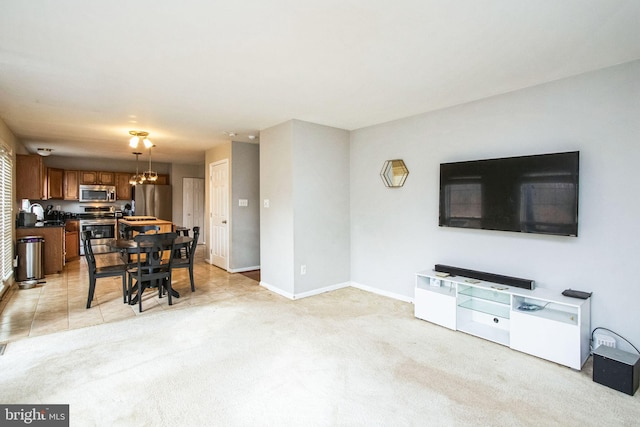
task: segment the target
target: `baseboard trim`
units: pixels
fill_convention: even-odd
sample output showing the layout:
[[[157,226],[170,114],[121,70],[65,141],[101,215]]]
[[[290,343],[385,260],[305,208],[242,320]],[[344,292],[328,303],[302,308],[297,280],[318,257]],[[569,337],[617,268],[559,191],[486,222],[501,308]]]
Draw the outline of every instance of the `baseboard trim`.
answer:
[[[298,294],[294,294],[286,292],[279,288],[273,286],[265,282],[261,281],[260,285],[271,291],[275,293],[291,300],[296,300],[309,297],[328,292],[333,291],[351,286],[350,282],[346,282],[310,291]]]
[[[257,266],[247,267],[233,269],[229,269],[228,272],[233,273],[239,273],[251,271],[258,270],[260,269],[260,265]]]
[[[414,298],[403,295],[390,292],[382,290],[368,286],[355,282],[351,282],[350,286],[358,289],[376,294],[394,299],[401,301],[410,303],[414,304]]]

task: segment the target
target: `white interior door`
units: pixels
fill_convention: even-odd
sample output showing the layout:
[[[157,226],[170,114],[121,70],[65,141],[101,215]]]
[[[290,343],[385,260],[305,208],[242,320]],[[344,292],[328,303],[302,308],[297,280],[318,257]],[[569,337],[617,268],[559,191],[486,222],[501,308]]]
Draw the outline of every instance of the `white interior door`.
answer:
[[[224,269],[228,271],[228,213],[229,207],[228,202],[229,186],[228,177],[228,159],[210,164],[210,178],[211,182],[210,189],[210,260],[212,264]]]
[[[194,213],[194,202],[193,179],[191,178],[183,178],[183,217],[182,226],[192,229],[194,225],[193,223]]]
[[[201,233],[204,229],[204,179],[200,178],[183,178],[183,226],[192,229],[197,226],[200,227]],[[201,234],[198,244],[206,243],[204,238],[205,236]]]

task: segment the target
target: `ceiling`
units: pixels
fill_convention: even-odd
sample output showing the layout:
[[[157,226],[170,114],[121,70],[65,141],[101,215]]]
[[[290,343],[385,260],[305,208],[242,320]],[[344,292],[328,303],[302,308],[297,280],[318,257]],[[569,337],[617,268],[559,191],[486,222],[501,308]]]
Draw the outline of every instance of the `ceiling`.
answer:
[[[228,140],[249,141],[248,136],[293,118],[350,130],[476,100],[640,58],[640,2],[635,0],[395,0],[218,0],[116,0],[93,2],[82,0],[2,0],[0,7],[0,117],[32,153],[38,147],[53,148],[53,155],[133,159],[127,143],[130,130],[146,130],[156,145],[152,156],[157,162],[204,163],[204,151]],[[236,138],[224,133],[237,132]]]

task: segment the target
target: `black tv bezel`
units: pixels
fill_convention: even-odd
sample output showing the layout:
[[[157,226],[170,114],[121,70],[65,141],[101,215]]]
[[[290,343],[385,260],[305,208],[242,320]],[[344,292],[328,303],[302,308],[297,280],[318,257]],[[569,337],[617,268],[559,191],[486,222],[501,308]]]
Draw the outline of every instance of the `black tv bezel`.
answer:
[[[441,163],[440,168],[439,199],[439,226],[445,228],[451,228],[475,230],[481,230],[502,231],[529,234],[538,234],[573,237],[577,237],[579,228],[578,214],[579,196],[579,187],[580,151],[567,151],[561,152],[506,157],[471,160]],[[471,226],[453,225],[449,223],[445,213],[445,182],[443,182],[443,166],[463,166],[468,165],[469,167],[494,163],[498,164],[500,163],[519,162],[536,159],[542,159],[546,157],[554,160],[560,157],[567,157],[567,162],[570,157],[576,169],[572,170],[572,177],[571,182],[575,184],[575,222],[569,226],[571,230],[565,231],[545,231],[535,230],[512,229],[504,227],[495,227],[487,226],[480,221],[480,226]]]

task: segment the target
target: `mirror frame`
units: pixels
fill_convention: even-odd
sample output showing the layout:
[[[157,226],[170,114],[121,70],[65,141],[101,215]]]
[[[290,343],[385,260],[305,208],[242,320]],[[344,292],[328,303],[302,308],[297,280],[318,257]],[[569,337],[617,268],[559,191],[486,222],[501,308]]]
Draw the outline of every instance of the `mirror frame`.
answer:
[[[407,178],[409,171],[402,159],[394,159],[392,160],[386,160],[383,165],[380,175],[385,186],[389,188],[398,188],[403,186]]]

